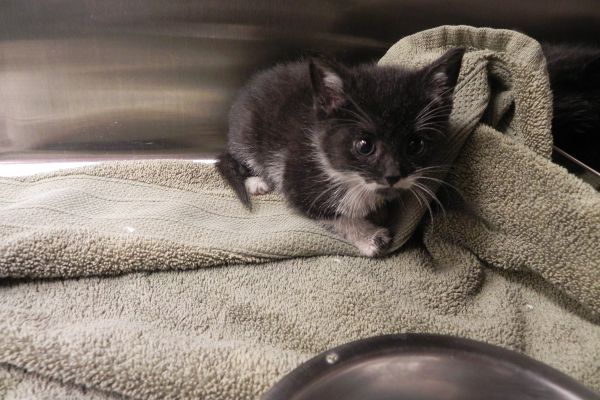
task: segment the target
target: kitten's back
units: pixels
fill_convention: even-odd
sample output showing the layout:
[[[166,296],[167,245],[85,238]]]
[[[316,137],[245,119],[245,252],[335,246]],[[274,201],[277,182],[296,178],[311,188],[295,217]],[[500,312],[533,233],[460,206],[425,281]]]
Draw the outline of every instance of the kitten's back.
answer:
[[[299,132],[309,116],[312,106],[312,96],[307,62],[295,62],[278,65],[268,70],[259,73],[251,79],[247,85],[243,88],[232,107],[229,118],[229,149],[239,160],[256,173],[260,173],[263,166],[270,161],[266,158],[271,154],[280,152],[291,143],[299,139]]]
[[[228,150],[218,158],[217,168],[235,190],[241,201],[249,208],[250,204],[244,184],[245,179],[252,176],[260,177],[264,190],[281,189],[283,182],[283,174],[287,160],[288,154],[302,154],[307,151],[301,147],[306,145],[306,127],[311,125],[313,101],[308,62],[299,62],[281,64],[255,75],[240,92],[231,109],[229,117]]]

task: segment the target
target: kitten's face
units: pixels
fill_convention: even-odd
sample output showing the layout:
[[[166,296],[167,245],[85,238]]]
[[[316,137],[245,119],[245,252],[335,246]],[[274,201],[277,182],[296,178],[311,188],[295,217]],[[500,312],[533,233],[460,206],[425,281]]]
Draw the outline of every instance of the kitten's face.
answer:
[[[327,165],[334,170],[329,172],[356,182],[358,177],[364,187],[387,198],[396,196],[401,190],[410,189],[419,177],[426,174],[425,168],[432,170],[436,154],[444,147],[448,118],[452,105],[452,94],[457,77],[463,53],[462,49],[453,49],[430,66],[418,71],[409,71],[391,67],[361,67],[351,70],[315,70],[316,66],[311,67],[311,75],[317,96],[317,106],[324,131],[319,144]],[[314,83],[321,76],[322,85]]]

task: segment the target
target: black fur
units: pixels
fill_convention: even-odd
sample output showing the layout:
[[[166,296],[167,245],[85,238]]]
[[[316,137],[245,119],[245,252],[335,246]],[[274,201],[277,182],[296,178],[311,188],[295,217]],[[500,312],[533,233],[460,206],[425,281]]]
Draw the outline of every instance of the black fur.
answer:
[[[429,66],[418,70],[370,64],[350,68],[330,60],[316,59],[281,65],[256,75],[241,92],[231,110],[229,121],[228,152],[219,159],[218,168],[234,188],[243,202],[247,202],[243,181],[249,175],[261,177],[270,188],[280,190],[292,207],[309,217],[322,220],[346,218],[361,220],[395,198],[402,189],[392,182],[404,182],[421,168],[428,167],[445,141],[448,116],[451,110],[453,90],[457,80],[464,49],[459,48],[451,50]],[[358,232],[367,232],[377,239],[376,248],[384,247],[381,238],[389,243],[389,233],[374,232],[375,227],[351,226]],[[417,118],[419,114],[431,117],[419,125]],[[366,155],[359,152],[371,148],[366,144],[372,144],[373,154]]]
[[[249,209],[251,209],[250,199],[246,190],[244,182],[246,178],[250,176],[250,175],[247,169],[228,153],[223,153],[217,157],[217,169],[221,175],[229,184],[234,190],[234,191],[242,203]]]
[[[600,172],[600,48],[566,45],[551,45],[547,44],[542,47],[546,56],[551,86],[553,93],[553,114],[552,129],[554,140],[556,146],[579,159]]]

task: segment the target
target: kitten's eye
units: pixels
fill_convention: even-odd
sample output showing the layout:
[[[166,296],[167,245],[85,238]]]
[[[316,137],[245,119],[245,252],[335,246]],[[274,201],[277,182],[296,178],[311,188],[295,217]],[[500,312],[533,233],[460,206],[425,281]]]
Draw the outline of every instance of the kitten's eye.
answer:
[[[373,153],[375,149],[375,147],[373,143],[370,139],[364,138],[360,139],[355,142],[355,148],[358,153],[365,156],[369,155]]]
[[[407,148],[406,150],[408,155],[415,156],[421,155],[424,154],[427,146],[425,141],[423,139],[419,138],[412,138],[408,143]]]

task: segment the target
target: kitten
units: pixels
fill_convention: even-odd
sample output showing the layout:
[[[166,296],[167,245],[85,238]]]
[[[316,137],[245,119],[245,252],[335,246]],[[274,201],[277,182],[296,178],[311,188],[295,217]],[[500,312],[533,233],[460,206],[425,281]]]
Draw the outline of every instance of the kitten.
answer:
[[[600,172],[600,48],[566,45],[553,45],[545,44],[543,48],[545,53],[552,91],[554,96],[552,129],[555,145],[559,148],[574,156],[596,170]]]
[[[232,107],[229,119],[228,150],[218,158],[217,168],[233,188],[242,202],[250,208],[249,194],[262,194],[275,189],[281,192],[291,207],[308,217],[317,220],[354,245],[366,256],[377,256],[383,254],[391,242],[392,234],[387,227],[375,221],[374,215],[396,200],[402,190],[428,190],[419,179],[436,168],[432,163],[437,152],[443,149],[449,114],[452,108],[452,97],[464,52],[463,48],[453,48],[427,67],[417,69],[369,64],[348,67],[332,61],[320,59],[279,65],[256,75],[242,91]]]

